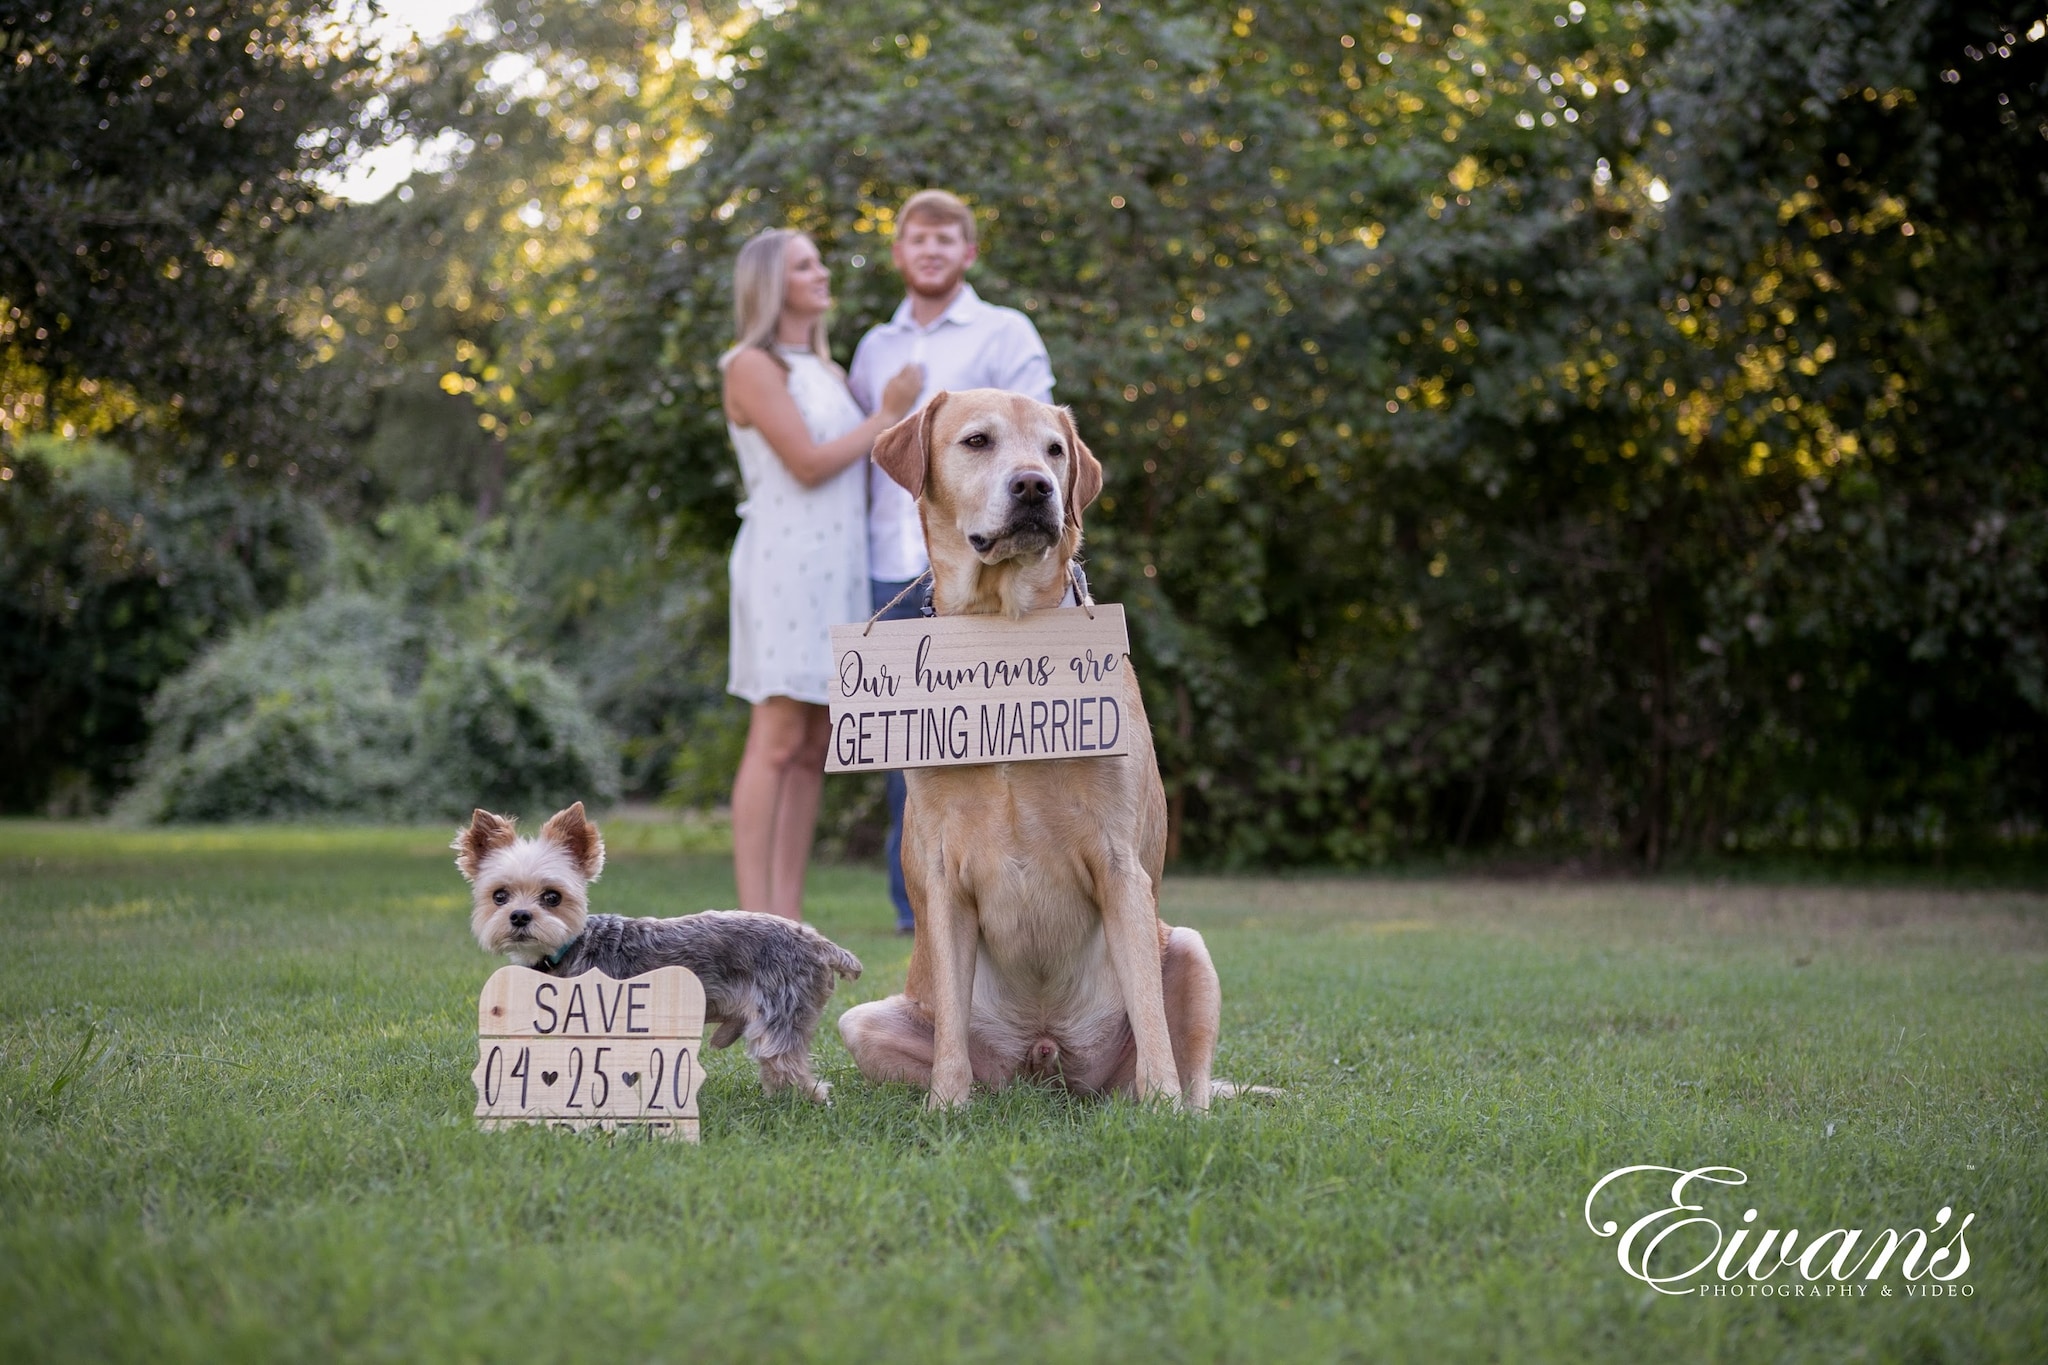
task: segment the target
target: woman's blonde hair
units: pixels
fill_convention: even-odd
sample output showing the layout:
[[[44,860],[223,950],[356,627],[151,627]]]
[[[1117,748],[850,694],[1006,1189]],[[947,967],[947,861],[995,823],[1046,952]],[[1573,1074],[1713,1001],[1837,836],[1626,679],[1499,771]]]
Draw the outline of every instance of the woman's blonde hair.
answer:
[[[766,230],[745,243],[738,254],[734,270],[735,343],[719,360],[721,370],[749,346],[764,350],[785,368],[789,368],[776,350],[779,321],[786,298],[786,254],[790,243],[795,239],[812,240],[802,232],[787,228]],[[825,318],[821,315],[813,324],[808,348],[830,367],[836,368],[831,358]]]

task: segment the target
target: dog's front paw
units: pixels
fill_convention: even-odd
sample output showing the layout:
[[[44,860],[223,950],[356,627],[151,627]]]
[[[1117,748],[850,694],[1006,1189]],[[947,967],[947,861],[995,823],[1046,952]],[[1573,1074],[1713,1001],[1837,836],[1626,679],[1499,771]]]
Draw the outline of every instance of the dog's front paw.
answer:
[[[1138,1083],[1133,1088],[1141,1104],[1168,1107],[1177,1111],[1184,1107],[1181,1089],[1177,1077],[1170,1072],[1149,1074],[1141,1067]]]
[[[935,1085],[928,1094],[925,1107],[928,1112],[955,1112],[965,1110],[969,1105],[971,1093],[969,1088],[961,1088],[956,1092],[949,1088],[944,1090]]]
[[[964,1057],[942,1059],[934,1065],[928,1081],[927,1109],[934,1112],[963,1109],[970,1101],[974,1078],[971,1066]]]

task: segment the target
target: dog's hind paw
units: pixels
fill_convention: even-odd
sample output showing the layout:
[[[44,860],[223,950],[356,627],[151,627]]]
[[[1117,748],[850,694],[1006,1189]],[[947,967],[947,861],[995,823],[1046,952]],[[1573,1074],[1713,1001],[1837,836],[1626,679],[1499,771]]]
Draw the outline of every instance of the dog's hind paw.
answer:
[[[1249,1098],[1272,1099],[1283,1097],[1286,1092],[1280,1088],[1261,1085],[1246,1085],[1216,1078],[1210,1082],[1210,1096],[1212,1100],[1245,1099]]]

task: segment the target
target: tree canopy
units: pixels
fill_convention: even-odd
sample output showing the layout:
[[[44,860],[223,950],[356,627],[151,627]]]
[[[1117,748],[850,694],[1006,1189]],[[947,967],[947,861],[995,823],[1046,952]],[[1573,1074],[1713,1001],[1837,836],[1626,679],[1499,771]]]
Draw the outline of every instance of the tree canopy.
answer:
[[[181,449],[184,464],[272,459],[277,468],[337,453],[294,363],[300,356],[262,266],[288,228],[317,214],[324,198],[309,177],[356,143],[375,65],[368,54],[338,41],[325,7],[306,0],[215,0],[167,8],[124,0],[8,0],[0,6],[0,419],[12,431],[125,429],[130,443]]]
[[[636,523],[647,547],[611,583],[714,566],[733,533],[737,477],[716,401],[735,249],[765,226],[809,229],[835,269],[840,354],[900,296],[887,259],[896,206],[916,188],[948,186],[977,206],[985,243],[975,287],[1034,316],[1108,483],[1086,547],[1098,594],[1127,603],[1182,854],[1224,862],[1356,861],[1465,845],[1595,849],[1641,857],[1782,842],[1915,845],[2039,835],[2044,809],[2044,416],[2039,388],[2048,305],[2048,20],[1999,3],[1514,0],[1357,10],[1253,4],[926,3],[740,4],[492,0],[438,47],[374,60],[317,34],[319,10],[282,0],[147,13],[94,4],[0,19],[0,173],[14,189],[5,269],[8,430],[53,430],[59,409],[194,453],[190,469],[272,451],[364,505],[454,492],[492,511],[512,470],[524,489]],[[309,191],[309,174],[351,142],[402,131],[428,138],[443,158],[382,203],[342,210]],[[712,637],[722,604],[696,583],[674,637]],[[637,727],[664,704],[620,702]]]
[[[1982,833],[2042,811],[2042,411],[2029,377],[2042,361],[2043,44],[2037,23],[1969,5],[1497,4],[1349,13],[1290,6],[856,3],[796,8],[747,29],[724,76],[692,87],[686,169],[613,205],[569,325],[552,331],[527,448],[573,487],[634,491],[652,515],[716,542],[730,533],[731,475],[714,399],[731,252],[753,230],[787,223],[811,229],[841,272],[841,346],[894,304],[885,253],[895,205],[922,185],[951,186],[979,206],[987,238],[976,287],[1033,314],[1110,481],[1088,548],[1101,591],[1129,603],[1183,849],[1221,859],[1355,859],[1413,846],[1549,840],[1663,853],[1825,827],[1854,840],[1934,826]]]

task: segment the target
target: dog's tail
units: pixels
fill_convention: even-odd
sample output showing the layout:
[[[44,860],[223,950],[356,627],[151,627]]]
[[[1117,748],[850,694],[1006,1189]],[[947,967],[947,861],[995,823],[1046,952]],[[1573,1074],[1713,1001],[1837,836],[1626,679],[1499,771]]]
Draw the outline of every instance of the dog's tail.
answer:
[[[855,955],[836,944],[828,941],[831,951],[828,956],[834,971],[839,977],[850,980],[859,978],[863,970],[863,965]]]

